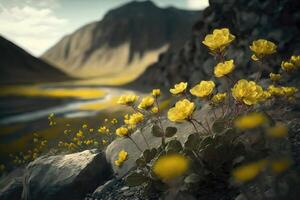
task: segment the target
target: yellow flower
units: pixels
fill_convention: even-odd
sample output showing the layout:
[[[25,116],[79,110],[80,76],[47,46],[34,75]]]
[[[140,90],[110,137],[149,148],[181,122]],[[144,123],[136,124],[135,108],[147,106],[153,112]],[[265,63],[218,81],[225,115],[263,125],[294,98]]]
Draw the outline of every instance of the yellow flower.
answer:
[[[187,87],[187,83],[185,82],[180,82],[179,84],[175,84],[174,88],[170,89],[170,91],[171,93],[177,95],[175,94],[179,94],[185,91]]]
[[[266,117],[263,114],[259,113],[255,113],[255,112],[237,118],[234,123],[235,127],[239,128],[240,129],[250,129],[255,128],[262,125],[266,123],[267,121]]]
[[[123,150],[121,150],[118,154],[118,158],[119,159],[115,160],[115,165],[119,167],[121,167],[124,161],[127,160],[128,154],[129,153]]]
[[[299,91],[298,90],[298,89],[294,87],[282,87],[282,89],[285,95],[288,96],[292,96]]]
[[[119,99],[117,103],[123,105],[130,105],[135,102],[138,98],[139,97],[133,94],[128,94],[130,95],[122,95]]]
[[[215,86],[215,83],[212,81],[201,81],[200,83],[193,87],[190,91],[191,94],[198,97],[205,97],[210,95],[210,93],[211,95]]]
[[[234,170],[232,174],[233,174],[234,179],[238,182],[247,182],[252,180],[266,167],[267,163],[267,161],[265,160],[261,160],[256,162],[255,162],[240,166],[235,169]]]
[[[227,93],[218,93],[212,97],[212,101],[214,104],[218,104],[224,101],[227,95]]]
[[[273,127],[268,128],[267,133],[268,136],[276,138],[280,138],[286,136],[288,133],[288,129],[285,125],[281,123],[278,123]]]
[[[109,132],[109,128],[108,128],[105,126],[101,126],[100,128],[99,126],[98,132],[101,133],[108,133]]]
[[[127,128],[123,127],[119,127],[121,128],[116,129],[116,134],[119,136],[127,136],[129,132]]]
[[[162,156],[154,163],[153,167],[153,171],[158,177],[164,181],[167,181],[173,179],[182,175],[187,171],[189,166],[189,162],[187,158],[181,155],[177,154],[172,154],[174,155],[168,155]]]
[[[149,97],[144,97],[138,106],[139,109],[147,109],[151,107],[152,107],[152,104],[153,106],[155,99],[151,96],[147,96]]]
[[[127,120],[126,117],[124,121],[126,123],[124,124],[131,125],[135,125],[143,121],[144,119],[144,115],[141,113],[135,113],[133,114],[129,116],[128,116]]]
[[[265,101],[271,97],[272,96],[270,92],[268,91],[263,91],[263,92],[259,100],[260,101]]]
[[[157,97],[161,95],[161,93],[160,89],[153,89],[152,92],[152,96]]]
[[[271,73],[270,72],[269,76],[272,81],[279,81],[281,78],[281,74]]]
[[[107,140],[103,139],[102,142],[103,145],[106,145],[107,144]]]
[[[271,168],[272,172],[279,174],[285,171],[292,165],[292,161],[290,159],[286,158],[281,158],[283,159],[279,159],[271,162]]]
[[[90,127],[89,132],[93,132],[94,130],[95,129],[91,128]]]
[[[260,40],[253,41],[251,47],[250,45],[250,49],[254,52],[254,55],[252,57],[253,60],[258,60],[268,55],[272,54],[276,52],[277,47],[273,42],[263,39],[258,39]]]
[[[270,95],[279,96],[283,96],[284,95],[284,91],[283,91],[282,87],[277,87],[273,85],[271,85],[268,87],[268,91],[272,94]]]
[[[300,55],[295,55],[291,56],[290,60],[296,67],[300,67]]]
[[[234,64],[234,60],[231,59],[231,60],[223,62],[224,63],[219,63],[215,66],[214,71],[214,75],[219,78],[232,72],[235,66]]]
[[[89,126],[87,124],[83,124],[82,127],[83,128],[87,128]]]
[[[158,107],[153,107],[151,110],[152,113],[158,113],[159,111]]]
[[[80,129],[76,134],[77,137],[83,137],[83,133]]]
[[[260,101],[263,94],[263,90],[261,86],[257,85],[254,81],[249,81],[242,79],[237,82],[231,90],[232,90],[232,95],[235,99],[235,100],[243,102],[248,105],[252,105],[258,103],[256,102]]]
[[[286,71],[290,71],[295,69],[296,68],[294,64],[290,62],[286,61],[282,61],[281,66],[282,69]]]
[[[111,121],[112,124],[117,124],[118,122],[119,121],[115,118],[114,117]]]
[[[171,108],[168,112],[168,118],[170,121],[177,122],[181,122],[184,120],[189,119],[192,114],[193,113],[195,108],[195,104],[186,99],[179,101],[175,104],[175,107]]]
[[[221,29],[214,29],[212,34],[208,34],[202,42],[205,45],[214,53],[217,52],[222,52],[235,38],[235,36],[231,34],[228,28],[223,28]]]

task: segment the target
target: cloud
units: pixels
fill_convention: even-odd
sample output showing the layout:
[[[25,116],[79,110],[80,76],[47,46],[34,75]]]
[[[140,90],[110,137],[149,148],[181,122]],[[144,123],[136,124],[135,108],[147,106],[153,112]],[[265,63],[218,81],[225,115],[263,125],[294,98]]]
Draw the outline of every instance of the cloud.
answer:
[[[47,8],[38,8],[27,5],[22,7],[18,6],[13,6],[9,8],[0,7],[0,34],[7,38],[28,51],[33,54],[38,56],[47,48],[56,42],[61,36],[61,32],[68,23],[67,19],[60,18],[56,16],[51,9]]]
[[[187,7],[192,10],[200,10],[205,8],[210,5],[209,4],[208,0],[187,0]]]

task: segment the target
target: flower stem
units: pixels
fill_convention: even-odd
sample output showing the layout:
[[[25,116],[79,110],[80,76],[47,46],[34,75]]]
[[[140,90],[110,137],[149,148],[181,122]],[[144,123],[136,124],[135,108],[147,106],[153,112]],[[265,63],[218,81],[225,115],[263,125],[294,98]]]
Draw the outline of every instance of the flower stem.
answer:
[[[204,129],[207,134],[209,134],[209,132],[203,124],[195,119],[190,119],[194,121],[198,124]]]
[[[188,121],[193,125],[193,126],[198,135],[200,135],[200,134],[197,128],[192,119]]]

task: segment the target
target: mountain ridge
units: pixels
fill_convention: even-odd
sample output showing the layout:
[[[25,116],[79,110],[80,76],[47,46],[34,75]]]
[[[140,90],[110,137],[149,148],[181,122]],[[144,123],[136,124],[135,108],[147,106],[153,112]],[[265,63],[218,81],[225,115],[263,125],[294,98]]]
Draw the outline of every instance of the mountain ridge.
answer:
[[[65,36],[57,43],[44,53],[41,58],[53,64],[67,73],[76,77],[85,78],[110,75],[112,73],[121,73],[128,70],[131,73],[136,73],[136,77],[141,73],[151,64],[157,61],[159,55],[168,49],[171,50],[180,48],[191,33],[191,28],[201,11],[186,11],[173,8],[159,8],[154,3],[149,1],[141,2],[134,1],[111,10],[106,13],[102,20],[90,23],[80,28],[71,34]]]
[[[0,48],[1,52],[0,57],[0,73],[1,75],[0,84],[3,85],[30,83],[48,82],[59,81],[71,80],[72,78],[68,77],[68,76],[58,69],[52,66],[46,62],[39,59],[33,56],[29,53],[23,49],[7,39],[0,34]]]

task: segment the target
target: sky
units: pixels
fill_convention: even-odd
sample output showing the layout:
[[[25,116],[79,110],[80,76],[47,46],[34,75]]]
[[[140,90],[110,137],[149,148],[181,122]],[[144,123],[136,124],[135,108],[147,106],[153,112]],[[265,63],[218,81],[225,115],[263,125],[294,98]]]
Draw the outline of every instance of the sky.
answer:
[[[101,20],[105,13],[111,9],[115,8],[131,1],[132,0],[0,0],[0,34],[35,56],[39,56],[58,41],[64,36],[71,33],[85,24],[95,21]],[[198,10],[203,9],[208,6],[208,0],[152,0],[156,5],[163,8],[171,6],[188,10]]]

